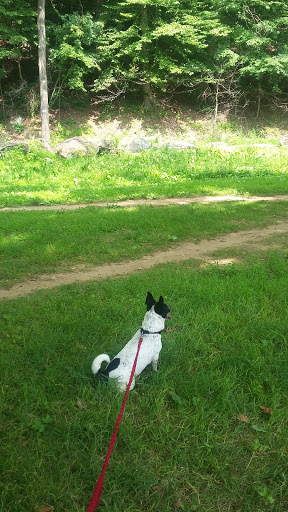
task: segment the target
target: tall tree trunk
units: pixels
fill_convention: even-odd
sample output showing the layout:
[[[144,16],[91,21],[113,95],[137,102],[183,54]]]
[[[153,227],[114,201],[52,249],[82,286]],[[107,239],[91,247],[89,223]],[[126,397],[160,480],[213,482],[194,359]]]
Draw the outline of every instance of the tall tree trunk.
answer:
[[[47,80],[46,59],[46,40],[45,17],[45,0],[38,0],[38,16],[37,21],[39,42],[38,53],[39,76],[40,86],[40,100],[41,116],[42,138],[42,143],[45,148],[51,149],[49,142],[50,141],[49,118],[48,90]]]
[[[146,79],[145,75],[147,70],[149,66],[149,59],[146,42],[143,42],[143,66],[142,66],[144,78],[143,86],[142,91],[143,89],[143,106],[147,109],[151,109],[152,105],[152,96],[150,83]],[[147,5],[143,4],[141,7],[141,28],[142,36],[146,35],[148,31],[148,24]]]
[[[216,127],[218,119],[219,101],[219,81],[217,80],[216,84],[215,101],[214,119],[214,124]]]

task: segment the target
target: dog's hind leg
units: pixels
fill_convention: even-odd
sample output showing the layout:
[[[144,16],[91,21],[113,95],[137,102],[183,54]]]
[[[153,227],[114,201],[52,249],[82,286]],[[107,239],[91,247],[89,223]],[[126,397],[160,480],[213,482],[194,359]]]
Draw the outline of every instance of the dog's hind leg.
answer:
[[[151,362],[152,370],[155,372],[157,372],[158,368],[158,365],[159,353],[156,355],[155,355]]]
[[[117,379],[117,387],[119,391],[126,391],[126,389],[128,385],[129,381],[128,382],[123,380]],[[134,377],[131,384],[130,388],[130,392],[135,386],[135,377]]]

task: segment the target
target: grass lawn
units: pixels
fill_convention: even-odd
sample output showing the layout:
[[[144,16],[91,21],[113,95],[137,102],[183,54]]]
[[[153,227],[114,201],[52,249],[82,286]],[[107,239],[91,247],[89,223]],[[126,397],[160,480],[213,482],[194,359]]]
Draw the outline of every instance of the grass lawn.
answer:
[[[234,153],[225,153],[205,147],[184,151],[161,149],[155,149],[136,155],[123,153],[94,155],[66,160],[58,155],[48,154],[34,147],[27,155],[12,150],[0,158],[0,207],[9,206],[89,202],[138,198],[174,197],[179,196],[237,194],[251,194],[266,195],[288,193],[288,149],[275,146],[271,149],[253,147],[245,144]]]
[[[142,374],[129,398],[105,482],[100,509],[109,512],[165,512],[176,509],[189,511],[218,512],[236,511],[255,512],[287,510],[288,367],[287,292],[288,285],[287,252],[269,251],[259,258],[252,255],[241,265],[234,264],[224,267],[207,266],[195,272],[192,262],[164,265],[128,278],[66,287],[0,303],[1,355],[1,485],[0,510],[12,512],[40,511],[46,505],[62,512],[84,512],[89,502],[102,465],[123,396],[115,393],[113,387],[94,387],[90,371],[91,360],[102,351],[114,355],[140,326],[144,315],[147,288],[157,296],[161,293],[172,307],[172,317],[164,334],[159,373],[155,374],[149,369]]]
[[[123,396],[115,392],[113,386],[96,385],[90,370],[92,359],[103,351],[113,355],[131,338],[143,320],[147,289],[157,296],[163,294],[166,302],[172,306],[172,319],[166,324],[158,374],[145,369],[129,397],[115,448],[108,469],[99,510],[109,512],[166,512],[170,510],[193,512],[283,512],[288,509],[287,474],[288,396],[288,331],[287,326],[288,252],[272,249],[248,254],[239,248],[222,252],[243,262],[224,266],[202,265],[194,260],[182,263],[161,265],[125,278],[73,285],[40,292],[16,300],[0,302],[0,370],[1,396],[0,510],[4,512],[85,512],[101,469]],[[0,206],[73,203],[144,197],[186,196],[198,194],[284,194],[288,192],[287,149],[266,150],[246,147],[228,155],[204,147],[184,152],[154,150],[138,155],[110,154],[67,160],[46,154],[35,147],[26,156],[14,150],[0,158]],[[172,246],[188,239],[198,241],[231,232],[268,225],[287,218],[288,202],[238,203],[182,206],[122,208],[88,208],[74,211],[0,212],[0,286],[9,286],[16,281],[46,273],[133,258]]]
[[[33,277],[40,273],[58,272],[72,270],[78,265],[88,266],[134,258],[176,245],[188,239],[197,242],[204,238],[211,238],[231,232],[267,225],[288,217],[288,202],[227,203],[204,205],[198,204],[183,206],[154,207],[150,206],[130,208],[87,208],[74,211],[0,212],[0,255],[2,263],[0,269],[0,285],[7,286],[18,280]]]

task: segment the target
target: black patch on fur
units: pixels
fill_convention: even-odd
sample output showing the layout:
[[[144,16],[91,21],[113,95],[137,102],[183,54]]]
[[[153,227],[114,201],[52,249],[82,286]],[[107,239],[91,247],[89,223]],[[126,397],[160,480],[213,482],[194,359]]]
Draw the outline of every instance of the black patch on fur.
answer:
[[[144,329],[142,327],[140,330],[142,335],[145,334],[143,335],[148,334],[148,335],[153,334],[151,335],[155,334],[161,334],[162,332],[162,330],[156,332],[152,332]]]
[[[116,358],[112,360],[106,368],[105,370],[100,369],[95,376],[94,382],[102,382],[107,383],[109,379],[109,372],[112,371],[118,367],[120,363],[120,358]]]
[[[156,302],[153,297],[151,293],[149,291],[147,294],[146,301],[147,311],[149,311]]]
[[[155,305],[154,309],[156,313],[164,318],[166,318],[168,314],[171,310],[171,307],[165,304],[162,296],[160,296],[159,300]]]
[[[116,367],[117,369],[120,363],[120,358],[114,358],[109,364],[105,370],[106,373],[107,371],[107,374],[112,371],[116,369]]]

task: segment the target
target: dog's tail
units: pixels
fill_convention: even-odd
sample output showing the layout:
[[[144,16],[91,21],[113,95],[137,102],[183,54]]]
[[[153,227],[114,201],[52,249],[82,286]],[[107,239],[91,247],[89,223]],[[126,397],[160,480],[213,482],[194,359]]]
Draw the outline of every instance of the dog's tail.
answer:
[[[101,354],[98,356],[93,360],[91,369],[93,374],[97,374],[99,371],[103,362],[107,362],[108,364],[110,363],[110,359],[108,355],[106,354]]]

